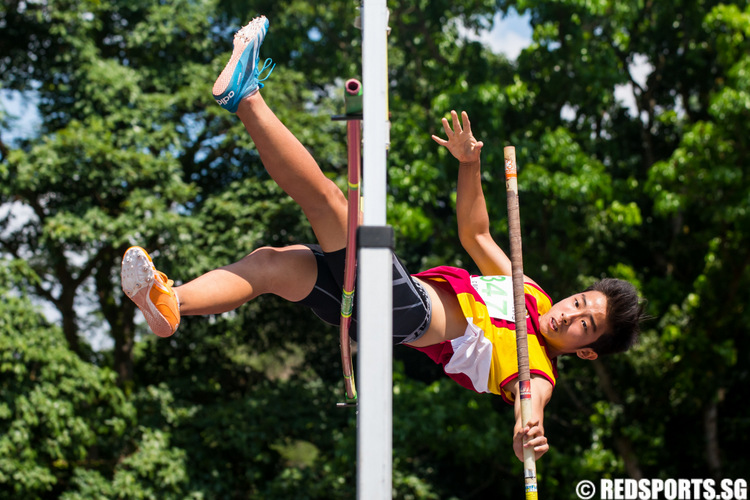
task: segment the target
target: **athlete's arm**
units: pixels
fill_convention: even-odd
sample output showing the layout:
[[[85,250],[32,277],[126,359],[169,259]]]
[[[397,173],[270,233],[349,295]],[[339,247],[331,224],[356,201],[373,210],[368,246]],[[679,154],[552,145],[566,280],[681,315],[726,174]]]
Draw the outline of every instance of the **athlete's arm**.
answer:
[[[500,275],[511,276],[511,263],[508,257],[491,236],[489,218],[481,182],[481,167],[479,159],[473,162],[461,162],[459,166],[456,206],[459,238],[463,247],[474,261],[481,273],[486,276]]]
[[[448,140],[432,135],[433,140],[448,149],[459,162],[459,170],[457,186],[457,215],[459,238],[462,245],[484,276],[500,275],[512,276],[510,259],[494,240],[490,233],[490,224],[481,182],[481,169],[480,154],[483,143],[476,140],[472,133],[470,121],[466,112],[462,112],[460,122],[456,111],[451,111],[452,127],[448,120],[443,117],[442,124]],[[534,282],[526,276],[525,281]]]
[[[529,437],[525,447],[533,447],[537,461],[549,448],[548,440],[544,434],[544,409],[551,397],[553,386],[546,378],[532,374],[531,379],[532,405],[532,416],[528,422],[523,422],[521,416],[520,398],[518,394],[518,380],[514,381],[512,390],[515,395],[514,409],[515,421],[513,445],[514,451],[518,459],[523,461],[524,438]]]

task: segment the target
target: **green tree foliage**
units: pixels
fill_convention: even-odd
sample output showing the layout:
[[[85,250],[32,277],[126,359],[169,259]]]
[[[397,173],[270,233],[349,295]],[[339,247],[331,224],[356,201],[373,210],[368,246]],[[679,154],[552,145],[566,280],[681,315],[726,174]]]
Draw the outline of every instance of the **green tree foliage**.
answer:
[[[14,286],[19,276],[30,273],[24,262],[1,260],[0,265],[0,291],[5,299],[0,304],[0,493],[3,498],[114,498],[119,494],[123,498],[185,498],[180,487],[185,481],[184,450],[169,448],[169,437],[162,431],[138,426],[136,407],[117,384],[117,376],[110,368],[98,366],[80,359],[70,348],[59,327],[50,325],[26,296],[17,294]]]
[[[0,495],[15,498],[352,498],[355,485],[355,416],[334,406],[342,395],[336,331],[281,300],[266,296],[221,317],[185,318],[178,334],[167,340],[153,338],[119,288],[119,258],[131,243],[149,248],[163,271],[179,282],[237,259],[261,244],[285,245],[314,239],[299,210],[269,179],[241,123],[212,103],[210,88],[228,57],[232,32],[256,13],[267,14],[272,26],[261,53],[278,63],[263,96],[336,182],[345,186],[345,129],[329,115],[341,112],[341,83],[361,73],[361,34],[353,25],[357,2],[182,0],[171,2],[104,0],[28,2],[12,0],[0,6],[0,83],[37,103],[42,122],[37,136],[9,141],[12,117],[0,114],[0,318]],[[396,228],[398,251],[413,271],[440,263],[474,267],[457,243],[455,214],[456,163],[429,139],[449,109],[467,110],[483,148],[485,190],[497,240],[505,246],[506,223],[502,147],[513,143],[518,149],[526,272],[558,299],[605,275],[633,280],[649,300],[650,321],[635,352],[591,363],[561,358],[561,376],[545,422],[552,449],[539,464],[540,489],[546,497],[569,498],[577,480],[605,477],[739,477],[748,469],[743,451],[749,429],[741,395],[748,379],[748,315],[742,298],[750,283],[748,145],[750,11],[746,1],[474,0],[462,2],[390,0],[389,59],[391,146],[389,154],[389,222]],[[521,466],[511,452],[512,411],[502,401],[464,391],[416,352],[397,347],[394,389],[394,496],[400,498],[485,498],[521,494]],[[513,62],[467,37],[467,30],[489,30],[496,14],[513,9],[530,16],[533,43]],[[35,307],[54,308],[62,320],[53,325]],[[111,348],[91,345],[96,333],[110,340]]]
[[[31,497],[55,490],[59,482],[70,475],[70,470],[84,464],[95,468],[98,463],[117,461],[119,449],[115,446],[135,415],[133,409],[117,386],[113,371],[80,360],[69,348],[59,328],[50,326],[33,307],[28,298],[11,293],[12,276],[23,271],[22,267],[3,259],[0,263],[0,290],[4,298],[0,305],[0,386],[2,390],[0,410],[0,491],[6,497]],[[102,450],[102,455],[96,460],[90,460],[89,450],[95,447]]]

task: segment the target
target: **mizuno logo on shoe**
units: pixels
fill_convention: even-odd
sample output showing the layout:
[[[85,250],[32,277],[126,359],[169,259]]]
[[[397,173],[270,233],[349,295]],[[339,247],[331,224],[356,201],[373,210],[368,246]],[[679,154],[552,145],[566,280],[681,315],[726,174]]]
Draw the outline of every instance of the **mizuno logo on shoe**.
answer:
[[[235,94],[234,91],[230,91],[228,95],[221,99],[220,100],[216,100],[217,104],[222,105],[226,105]]]

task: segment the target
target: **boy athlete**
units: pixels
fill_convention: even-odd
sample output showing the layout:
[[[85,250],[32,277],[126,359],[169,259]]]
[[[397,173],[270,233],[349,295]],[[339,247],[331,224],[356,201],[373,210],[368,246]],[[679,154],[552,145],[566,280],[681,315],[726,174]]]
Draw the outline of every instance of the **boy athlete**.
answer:
[[[591,361],[600,355],[627,350],[637,337],[641,308],[635,288],[624,280],[604,279],[585,291],[553,304],[548,295],[531,279],[525,278],[527,322],[533,408],[531,421],[522,423],[517,388],[517,367],[514,322],[496,313],[487,290],[511,274],[510,260],[489,234],[489,220],[480,180],[480,152],[483,144],[474,138],[467,113],[451,112],[451,121],[441,120],[447,139],[432,136],[438,144],[447,148],[460,163],[457,190],[457,214],[460,241],[484,276],[472,278],[466,270],[443,266],[411,276],[394,254],[393,259],[393,341],[420,350],[443,367],[446,374],[468,389],[498,394],[515,406],[514,452],[522,461],[522,446],[534,448],[537,459],[550,448],[543,429],[543,411],[552,394],[557,375],[556,357],[570,353]],[[166,338],[176,331],[182,315],[220,314],[236,308],[262,294],[270,293],[311,308],[322,320],[336,325],[339,321],[347,230],[347,202],[341,190],[322,173],[312,156],[270,110],[259,91],[272,68],[261,78],[271,61],[258,68],[260,46],[268,29],[268,20],[261,15],[235,34],[233,54],[211,91],[217,103],[240,118],[254,142],[269,176],[301,206],[318,240],[318,245],[294,245],[282,248],[261,247],[233,264],[216,269],[178,287],[156,268],[143,248],[129,247],[122,260],[122,289],[143,313],[152,332]],[[356,306],[351,329],[356,333]]]

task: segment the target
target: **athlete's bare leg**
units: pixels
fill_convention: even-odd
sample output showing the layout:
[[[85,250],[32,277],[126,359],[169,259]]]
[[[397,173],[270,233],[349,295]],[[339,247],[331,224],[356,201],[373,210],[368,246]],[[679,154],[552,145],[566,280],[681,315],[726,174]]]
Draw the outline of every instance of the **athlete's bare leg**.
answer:
[[[303,299],[313,290],[317,276],[317,266],[315,257],[310,249],[300,244],[282,248],[261,247],[237,262],[211,271],[183,285],[174,288],[179,299],[181,315],[197,315],[218,314],[232,310],[262,294],[270,293],[295,302]]]
[[[346,247],[347,202],[341,190],[323,174],[318,165],[309,152],[276,116],[263,99],[260,91],[242,100],[236,114],[242,121],[254,142],[265,168],[278,185],[298,203],[309,221],[322,249],[328,252],[339,250]]]

